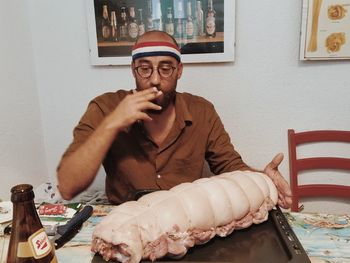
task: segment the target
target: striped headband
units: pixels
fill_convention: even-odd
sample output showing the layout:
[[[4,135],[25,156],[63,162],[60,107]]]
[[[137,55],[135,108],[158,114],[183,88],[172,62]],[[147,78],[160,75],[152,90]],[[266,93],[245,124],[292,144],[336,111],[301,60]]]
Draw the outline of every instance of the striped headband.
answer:
[[[181,54],[180,50],[177,45],[167,42],[145,42],[141,43],[135,44],[132,50],[132,61],[134,61],[139,58],[149,56],[169,56],[173,57],[179,62],[181,61],[181,57],[180,59]]]

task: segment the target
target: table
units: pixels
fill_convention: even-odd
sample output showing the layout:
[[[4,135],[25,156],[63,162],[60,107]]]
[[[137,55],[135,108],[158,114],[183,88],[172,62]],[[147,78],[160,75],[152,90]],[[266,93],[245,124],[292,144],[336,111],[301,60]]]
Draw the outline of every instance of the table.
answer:
[[[350,215],[313,214],[303,213],[296,213],[286,212],[285,215],[288,221],[313,263],[350,263]],[[81,231],[69,242],[62,248],[56,251],[56,254],[59,262],[70,263],[90,263],[94,255],[90,251],[91,237],[94,226],[112,209],[112,206],[106,205],[94,205],[94,213],[84,225]],[[0,237],[0,263],[6,262],[6,255],[9,238],[7,235]]]

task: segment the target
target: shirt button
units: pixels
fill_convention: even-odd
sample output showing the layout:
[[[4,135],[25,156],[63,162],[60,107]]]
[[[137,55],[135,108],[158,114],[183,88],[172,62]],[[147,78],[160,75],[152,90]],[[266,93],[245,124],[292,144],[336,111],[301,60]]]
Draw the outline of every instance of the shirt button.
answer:
[[[160,173],[159,175],[158,173],[157,178],[160,179],[161,177]]]

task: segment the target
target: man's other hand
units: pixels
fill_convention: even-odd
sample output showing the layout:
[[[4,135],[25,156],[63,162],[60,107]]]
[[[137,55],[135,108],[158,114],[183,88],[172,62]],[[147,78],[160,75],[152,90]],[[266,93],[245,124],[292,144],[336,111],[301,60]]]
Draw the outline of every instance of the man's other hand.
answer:
[[[290,208],[292,203],[292,193],[289,185],[287,182],[278,170],[278,167],[282,161],[284,157],[282,153],[278,153],[272,160],[265,168],[264,171],[272,180],[276,186],[278,191],[278,205],[286,209]]]

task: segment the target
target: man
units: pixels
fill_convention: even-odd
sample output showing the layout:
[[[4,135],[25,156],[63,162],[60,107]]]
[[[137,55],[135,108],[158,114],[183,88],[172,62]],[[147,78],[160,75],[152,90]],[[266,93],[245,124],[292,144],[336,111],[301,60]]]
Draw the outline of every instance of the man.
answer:
[[[240,169],[245,170],[250,169],[242,160],[240,156],[234,149],[220,119],[211,103],[200,97],[185,93],[176,93],[177,80],[181,78],[183,67],[176,41],[169,35],[160,31],[151,31],[140,37],[133,48],[132,57],[132,72],[136,82],[136,90],[130,92],[121,90],[104,94],[91,101],[86,112],[75,129],[73,142],[62,157],[57,174],[60,192],[63,198],[70,199],[87,188],[93,181],[102,163],[106,172],[106,195],[112,203],[122,203],[130,192],[139,189],[168,189],[180,183],[193,181],[201,177],[204,161],[207,161],[212,172],[216,174]],[[271,163],[267,165],[264,171],[273,179],[279,191],[279,204],[287,209],[291,203],[291,193],[288,185],[277,169],[283,158],[281,154],[275,157]]]

